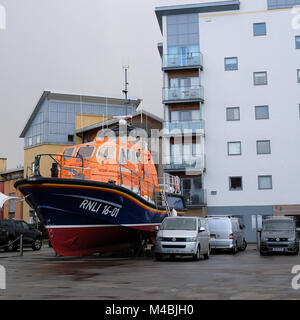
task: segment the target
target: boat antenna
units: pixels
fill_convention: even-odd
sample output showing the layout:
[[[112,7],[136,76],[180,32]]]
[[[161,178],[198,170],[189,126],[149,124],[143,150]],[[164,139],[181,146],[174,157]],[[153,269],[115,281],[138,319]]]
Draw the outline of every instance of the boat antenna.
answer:
[[[129,102],[128,97],[128,84],[129,84],[127,79],[127,75],[129,67],[130,66],[123,66],[123,69],[125,69],[125,89],[121,91],[124,93],[125,97],[126,114],[127,117],[127,111],[129,110],[127,110]]]

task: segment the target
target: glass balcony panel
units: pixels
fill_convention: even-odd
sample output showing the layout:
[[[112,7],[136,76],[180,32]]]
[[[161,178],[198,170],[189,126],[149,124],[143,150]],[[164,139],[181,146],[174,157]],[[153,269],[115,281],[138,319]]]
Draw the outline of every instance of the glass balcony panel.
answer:
[[[164,55],[163,58],[162,63],[162,67],[163,69],[172,68],[193,67],[198,67],[202,68],[203,64],[203,57],[202,53],[198,52],[189,52],[191,53],[181,54],[172,54]]]
[[[163,97],[163,102],[170,101],[178,102],[181,101],[199,101],[204,100],[204,90],[202,86],[192,86],[190,87],[183,87],[163,88],[162,98]]]
[[[197,206],[206,205],[207,201],[206,200],[206,191],[205,189],[195,190],[187,189],[183,189],[183,195],[185,199],[185,202],[187,206]]]
[[[163,125],[163,129],[165,129],[168,133],[172,133],[172,131],[177,130],[179,129],[182,133],[183,134],[184,134],[184,130],[191,130],[193,134],[194,133],[198,133],[202,132],[204,133],[205,124],[204,120],[200,119],[199,120],[185,121],[178,121],[164,122]]]
[[[165,170],[192,170],[190,169],[202,171],[205,169],[205,157],[202,153],[202,155],[190,155],[186,154],[184,155],[180,155],[168,156],[164,156],[163,159],[163,166]]]

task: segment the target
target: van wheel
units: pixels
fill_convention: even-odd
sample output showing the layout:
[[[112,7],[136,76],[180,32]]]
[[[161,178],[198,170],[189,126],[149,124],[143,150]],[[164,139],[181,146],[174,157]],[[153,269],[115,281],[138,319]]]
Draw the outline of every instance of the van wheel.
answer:
[[[231,252],[234,254],[238,253],[237,252],[237,242],[236,242],[234,247],[232,248]]]
[[[244,238],[243,243],[243,244],[241,248],[240,249],[241,251],[245,251],[247,247],[247,243]]]
[[[157,261],[161,261],[162,259],[162,254],[160,253],[155,253],[155,258]]]
[[[199,261],[200,259],[200,246],[198,246],[197,251],[195,255],[193,255],[193,260],[195,261]]]
[[[210,257],[210,253],[211,249],[209,245],[208,251],[205,255],[204,253],[204,259],[209,259]]]
[[[32,249],[33,251],[37,251],[41,249],[42,245],[42,240],[38,238],[38,239],[35,240],[32,245]]]

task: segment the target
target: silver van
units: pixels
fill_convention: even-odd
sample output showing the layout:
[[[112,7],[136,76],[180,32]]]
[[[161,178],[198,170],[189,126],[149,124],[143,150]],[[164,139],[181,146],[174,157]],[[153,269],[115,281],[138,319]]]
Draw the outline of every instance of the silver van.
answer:
[[[194,260],[200,260],[200,255],[204,255],[204,259],[208,259],[210,255],[210,234],[208,225],[206,219],[197,217],[180,217],[166,217],[163,221],[160,229],[157,234],[155,248],[155,259],[161,261],[164,255],[169,255],[171,259],[174,259],[176,255],[191,255]]]
[[[282,252],[291,253],[297,255],[299,252],[299,241],[297,233],[300,229],[296,227],[295,220],[291,217],[287,217],[279,216],[281,217],[272,216],[270,217],[266,217],[263,221],[262,228],[258,229],[258,231],[260,234],[260,245],[259,247],[261,255],[271,252]]]
[[[245,240],[243,231],[244,227],[240,222],[240,218],[229,216],[223,216],[217,215],[219,216],[210,216],[206,218],[208,222],[210,231],[210,243],[211,249],[217,250],[218,249],[222,250],[229,249],[232,253],[236,253],[239,249],[242,251],[246,249],[247,243]]]

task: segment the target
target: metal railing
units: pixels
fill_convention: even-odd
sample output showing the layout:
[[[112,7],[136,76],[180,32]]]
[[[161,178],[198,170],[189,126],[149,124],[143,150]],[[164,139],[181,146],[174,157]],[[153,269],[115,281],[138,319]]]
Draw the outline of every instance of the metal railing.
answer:
[[[182,135],[185,132],[191,131],[193,133],[200,134],[204,134],[205,125],[205,121],[202,119],[198,119],[200,120],[182,121],[171,121],[167,122],[167,121],[163,123],[163,129],[165,130],[164,134],[172,134],[172,130],[173,131],[175,132],[179,130]]]
[[[162,99],[164,103],[166,102],[170,102],[175,101],[173,102],[186,101],[203,101],[204,99],[204,89],[202,86],[198,85],[199,86],[181,87],[162,88]]]
[[[197,67],[198,67],[202,69],[203,67],[203,56],[201,52],[191,52],[193,53],[181,54],[171,54],[163,55],[162,60],[162,69],[173,68]]]
[[[193,169],[203,171],[205,170],[205,155],[202,154],[190,156],[191,155],[184,155],[180,154],[182,155],[171,156],[167,156],[167,155],[163,157],[163,168],[166,170],[180,170]]]

